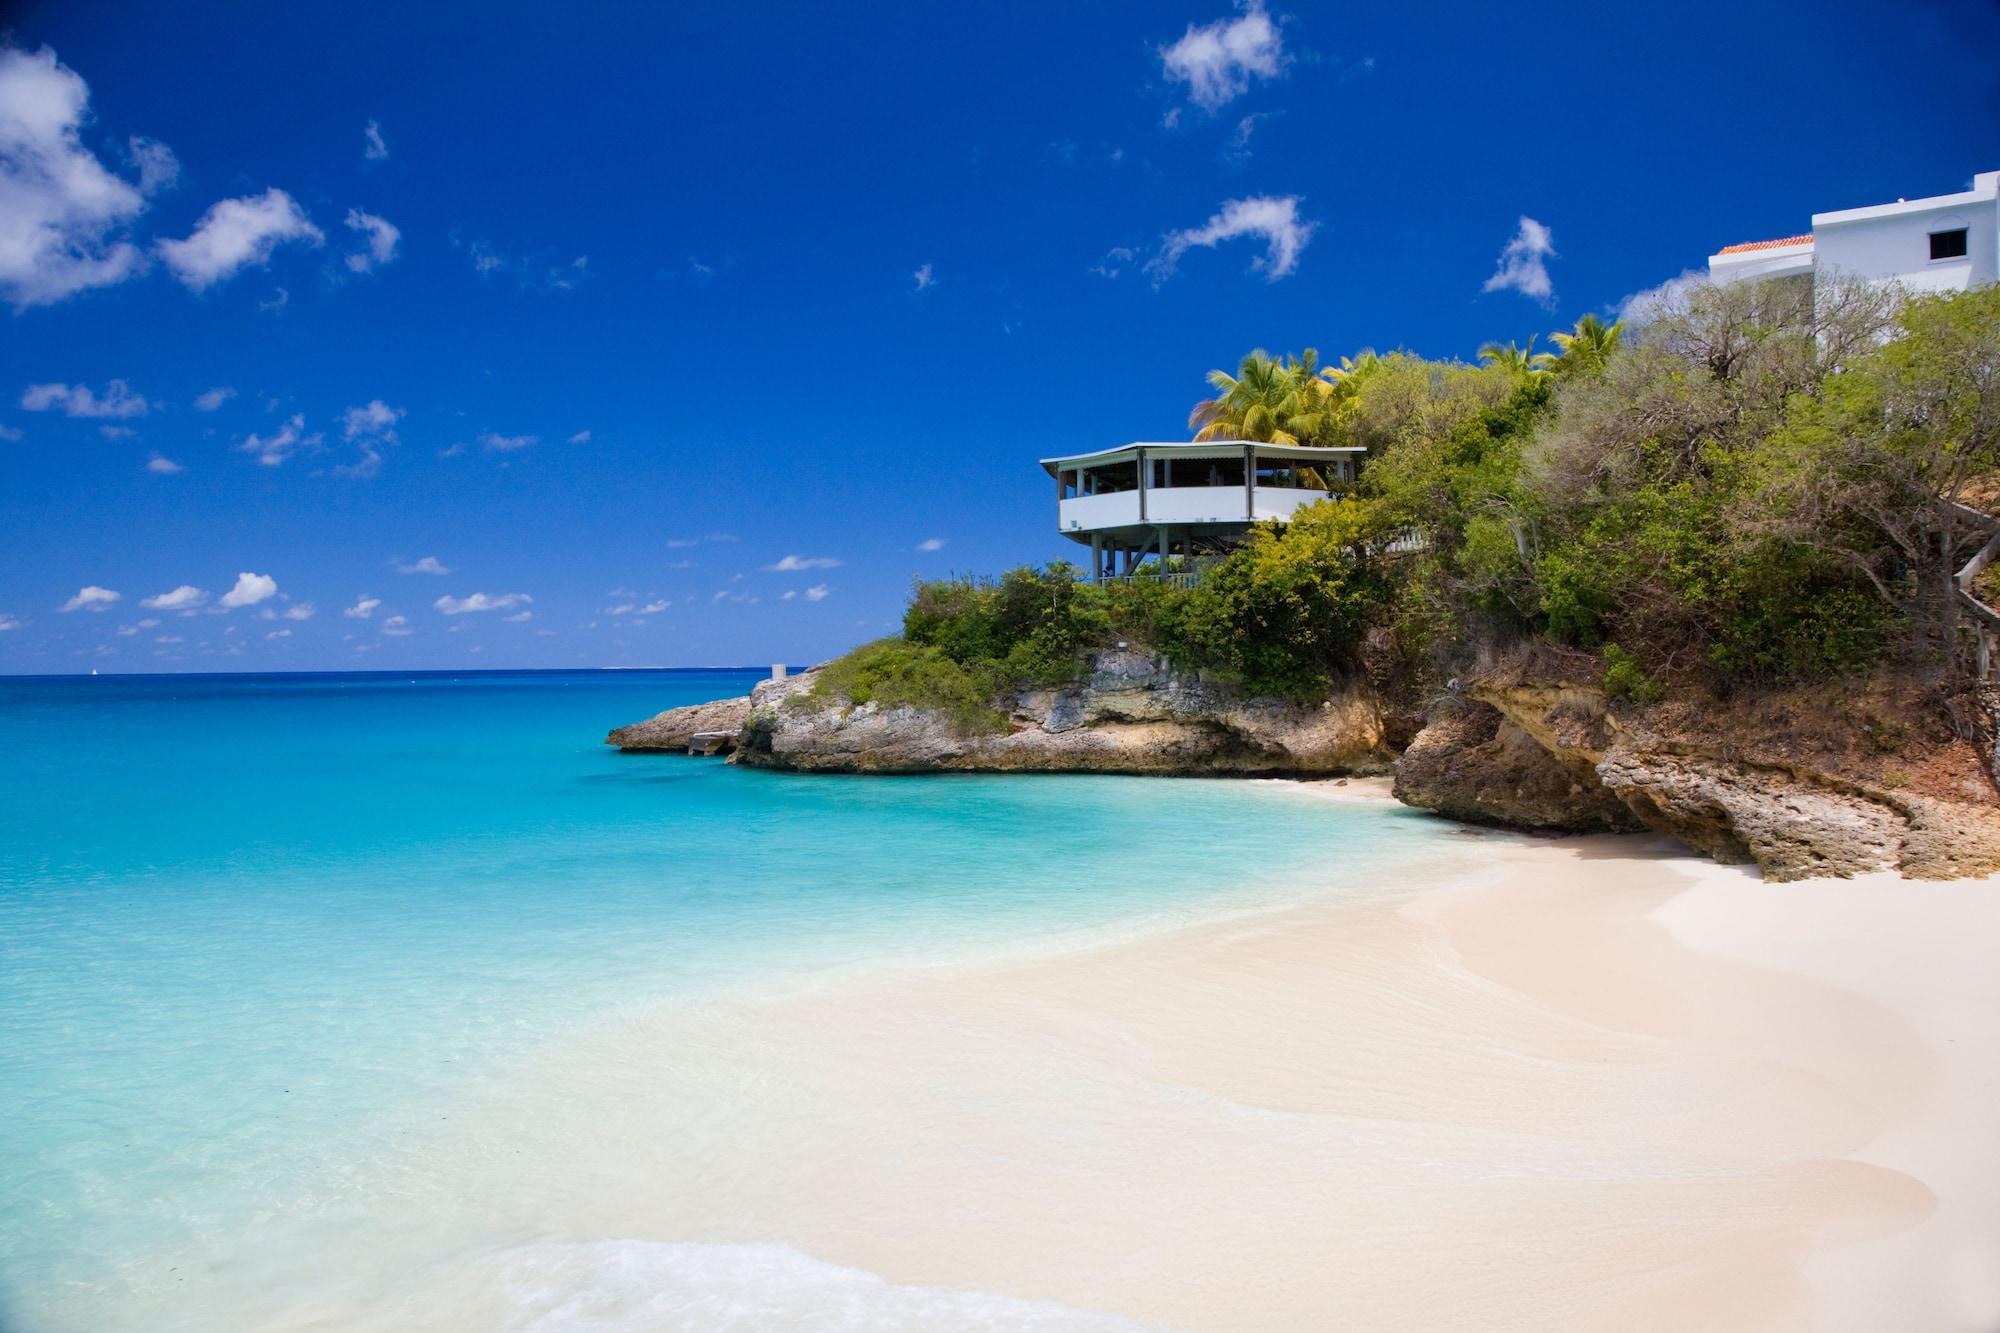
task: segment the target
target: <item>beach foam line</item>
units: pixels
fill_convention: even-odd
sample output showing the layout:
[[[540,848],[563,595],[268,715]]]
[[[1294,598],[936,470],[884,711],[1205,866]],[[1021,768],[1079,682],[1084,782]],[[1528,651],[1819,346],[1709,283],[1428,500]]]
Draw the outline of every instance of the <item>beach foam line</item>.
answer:
[[[824,1262],[787,1245],[663,1242],[629,1239],[523,1247],[496,1258],[508,1308],[499,1327],[509,1333],[932,1333],[1144,1333],[1146,1325],[1045,1301],[1023,1300],[981,1291],[892,1284],[874,1273]]]

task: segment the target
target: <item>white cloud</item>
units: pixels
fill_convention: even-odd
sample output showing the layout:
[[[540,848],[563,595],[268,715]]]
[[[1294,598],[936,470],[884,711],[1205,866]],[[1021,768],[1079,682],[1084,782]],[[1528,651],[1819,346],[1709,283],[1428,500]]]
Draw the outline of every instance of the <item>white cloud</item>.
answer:
[[[465,598],[441,596],[433,604],[436,610],[447,616],[510,609],[516,606],[532,602],[532,597],[523,593],[511,593],[492,595],[481,592],[476,592]]]
[[[798,595],[797,590],[786,590],[781,597],[781,601],[792,601],[796,599]]]
[[[217,386],[206,390],[195,398],[193,404],[197,411],[212,412],[217,410],[238,393],[233,387]]]
[[[589,443],[592,438],[592,431],[585,429],[577,432],[568,438],[567,443],[577,445]]]
[[[342,612],[343,616],[350,619],[363,620],[370,618],[376,609],[382,604],[380,599],[363,595],[356,603]]]
[[[247,267],[266,264],[278,244],[297,241],[319,246],[325,238],[292,197],[282,189],[272,188],[263,194],[223,200],[210,207],[187,239],[159,241],[155,247],[176,277],[191,290],[201,291]]]
[[[130,427],[121,425],[108,424],[99,426],[100,435],[107,440],[118,440],[136,438],[138,432]]]
[[[0,441],[11,442],[19,442],[23,437],[23,432],[17,428],[0,425]]]
[[[149,457],[145,467],[147,472],[158,475],[175,475],[184,471],[183,465],[162,455],[155,453]]]
[[[737,542],[738,538],[732,533],[711,533],[697,536],[669,538],[665,543],[667,549],[684,549],[706,544],[721,544]]]
[[[1688,268],[1675,277],[1655,287],[1630,294],[1615,305],[1615,317],[1635,330],[1657,321],[1662,316],[1684,308],[1690,291],[1710,281],[1705,271]]]
[[[84,290],[116,284],[142,271],[146,260],[137,246],[113,236],[145,210],[148,190],[170,184],[170,153],[143,140],[132,141],[141,180],[137,185],[110,172],[81,141],[79,130],[88,118],[89,89],[82,77],[59,63],[50,47],[34,52],[0,48],[0,295],[17,309],[57,302]]]
[[[139,189],[147,196],[172,188],[178,181],[180,170],[178,159],[166,144],[141,136],[133,136],[128,141],[128,157],[140,176]]]
[[[451,568],[444,565],[433,555],[427,555],[414,561],[405,563],[397,563],[395,567],[399,573],[408,574],[447,575],[453,572]]]
[[[841,563],[838,559],[827,557],[804,557],[788,554],[777,562],[765,567],[768,572],[798,572],[817,569],[826,569],[838,567]]]
[[[288,607],[282,614],[281,618],[291,621],[306,621],[312,619],[316,614],[316,607],[313,603],[301,602]]]
[[[257,604],[275,595],[279,589],[276,581],[268,575],[241,572],[231,590],[219,599],[217,606],[226,611]]]
[[[805,589],[805,599],[811,602],[817,602],[825,599],[829,595],[830,589],[826,584],[819,584]]]
[[[405,415],[404,409],[390,407],[378,398],[362,406],[347,408],[343,416],[343,438],[349,442],[366,437],[378,438],[390,443],[396,442],[395,423]]]
[[[394,615],[384,620],[381,625],[381,633],[386,636],[397,637],[406,637],[414,632],[408,625],[406,618],[400,615]]]
[[[323,441],[320,433],[305,433],[303,414],[294,414],[274,433],[267,436],[252,433],[236,448],[255,457],[259,464],[269,467],[278,467],[300,450],[317,450]]]
[[[1116,279],[1127,265],[1137,257],[1136,251],[1127,247],[1114,247],[1096,264],[1089,269],[1090,272],[1109,279]]]
[[[540,437],[530,434],[504,436],[492,431],[481,432],[478,438],[482,448],[492,452],[513,452],[528,448],[538,443]]]
[[[934,552],[942,549],[946,544],[945,538],[933,537],[920,542],[915,549],[921,552]]]
[[[502,618],[507,623],[524,623],[533,619],[534,612],[525,610]]]
[[[345,259],[346,266],[353,272],[364,273],[391,262],[396,258],[401,236],[400,229],[383,218],[351,207],[344,221],[348,228],[364,233],[367,247],[364,252],[349,254]]]
[[[389,158],[389,151],[380,130],[379,123],[371,118],[364,127],[364,161],[380,161]]]
[[[1483,285],[1483,291],[1513,290],[1545,305],[1553,305],[1553,286],[1545,261],[1556,254],[1550,228],[1523,214],[1518,221],[1517,230],[1501,253],[1496,271]]]
[[[1187,84],[1189,101],[1211,113],[1249,90],[1252,78],[1277,79],[1286,63],[1281,32],[1257,0],[1248,0],[1238,17],[1198,26],[1190,24],[1181,39],[1159,51],[1165,76],[1172,82]]]
[[[292,637],[292,630],[288,628],[284,628],[269,632],[264,636],[266,640],[274,640]]]
[[[1247,237],[1258,237],[1266,243],[1266,253],[1252,264],[1252,271],[1262,271],[1271,282],[1294,273],[1300,256],[1318,224],[1301,219],[1298,212],[1300,196],[1254,196],[1225,202],[1220,211],[1201,226],[1170,233],[1163,242],[1160,253],[1145,265],[1157,284],[1174,275],[1181,256],[1192,247],[1212,248],[1226,241]]]
[[[171,591],[143,599],[141,605],[148,609],[164,611],[183,611],[197,608],[207,603],[210,595],[206,591],[191,585],[181,585]]]
[[[149,403],[143,396],[133,393],[123,379],[112,379],[107,385],[101,398],[87,386],[50,383],[31,385],[23,394],[20,406],[29,411],[59,410],[71,418],[129,418],[143,415],[149,410]]]
[[[87,585],[58,609],[65,613],[79,611],[102,612],[123,598],[118,592],[94,585]]]
[[[913,272],[914,291],[920,293],[928,289],[934,285],[935,281],[933,264],[927,262]]]
[[[12,615],[0,614],[0,632],[17,630],[23,627],[24,622]]]
[[[289,302],[289,293],[287,289],[282,287],[274,287],[274,294],[271,298],[259,302],[258,309],[262,312],[275,312],[284,308]]]

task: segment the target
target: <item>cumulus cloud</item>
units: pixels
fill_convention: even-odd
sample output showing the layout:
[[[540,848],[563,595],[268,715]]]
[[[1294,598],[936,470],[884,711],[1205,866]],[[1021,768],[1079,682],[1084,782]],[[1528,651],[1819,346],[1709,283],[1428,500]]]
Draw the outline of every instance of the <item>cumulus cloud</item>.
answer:
[[[140,176],[139,187],[142,193],[148,196],[171,188],[178,182],[180,165],[176,156],[166,144],[141,136],[133,136],[128,141],[128,157]]]
[[[568,437],[567,444],[576,445],[589,443],[592,438],[592,432],[587,429],[579,431]]]
[[[145,468],[149,473],[160,475],[175,475],[184,471],[183,465],[155,452],[148,458]]]
[[[217,386],[206,390],[195,398],[193,404],[196,410],[203,412],[215,412],[238,393],[234,388],[226,386]]]
[[[399,443],[394,424],[405,415],[404,409],[391,407],[378,398],[362,406],[347,408],[342,417],[342,433],[345,441],[358,447],[360,455],[355,462],[335,466],[329,470],[333,475],[351,478],[369,478],[379,473],[383,462],[383,447]]]
[[[19,442],[23,437],[23,432],[16,428],[0,425],[0,441],[9,442]]]
[[[118,440],[136,438],[137,432],[133,428],[121,425],[107,424],[99,426],[99,433],[107,440]]]
[[[1253,79],[1276,79],[1287,63],[1281,32],[1258,0],[1247,0],[1237,18],[1217,20],[1200,26],[1190,24],[1181,39],[1159,50],[1164,75],[1170,82],[1186,84],[1189,101],[1211,113],[1248,91]]]
[[[206,604],[210,595],[206,591],[191,585],[180,585],[171,591],[143,599],[141,605],[147,609],[165,611],[185,611],[194,609]]]
[[[395,563],[397,573],[406,574],[448,575],[453,570],[446,566],[433,555],[427,555],[414,561]]]
[[[539,437],[532,434],[505,436],[492,431],[481,432],[478,438],[481,445],[487,451],[504,453],[520,451],[538,443]]]
[[[364,127],[364,161],[377,161],[386,160],[389,156],[389,151],[380,129],[379,123],[371,118]]]
[[[266,640],[273,640],[291,637],[293,631],[287,628],[270,631],[264,636]]]
[[[436,610],[448,616],[508,609],[532,602],[532,597],[524,593],[511,593],[492,595],[481,592],[476,592],[464,598],[454,598],[447,595],[439,597],[433,604]]]
[[[732,533],[710,533],[696,536],[686,536],[667,539],[665,546],[670,549],[684,549],[706,544],[723,544],[736,542],[738,538]]]
[[[363,234],[366,244],[364,251],[347,255],[345,261],[347,268],[355,273],[364,273],[393,261],[397,256],[401,236],[400,229],[382,217],[351,207],[344,220],[347,227]]]
[[[1684,309],[1690,291],[1711,281],[1704,270],[1689,269],[1664,283],[1626,296],[1615,305],[1615,316],[1636,331],[1666,315]]]
[[[144,270],[143,252],[117,234],[145,209],[148,193],[167,186],[178,171],[170,152],[148,140],[132,140],[133,157],[141,179],[135,184],[111,172],[81,141],[79,130],[88,117],[89,88],[45,46],[36,52],[0,48],[0,294],[17,309],[57,302],[82,291],[118,283]]]
[[[920,542],[915,549],[921,552],[935,552],[941,550],[946,544],[946,540],[940,537],[933,537]]]
[[[237,447],[240,451],[250,454],[263,466],[274,467],[281,465],[299,451],[319,449],[323,439],[320,433],[306,433],[303,414],[294,414],[277,431],[267,435],[252,433]]]
[[[149,409],[149,402],[142,396],[134,393],[123,379],[112,379],[100,397],[87,386],[49,383],[28,386],[22,397],[21,406],[28,411],[60,411],[71,418],[129,418],[144,415]]]
[[[350,619],[363,620],[369,619],[377,608],[382,604],[380,599],[364,595],[352,606],[343,611],[343,616]]]
[[[402,637],[410,635],[414,632],[408,625],[406,618],[400,615],[393,615],[382,622],[380,632],[384,635],[394,637]]]
[[[797,572],[838,567],[842,562],[838,559],[827,557],[804,557],[788,554],[775,563],[765,567],[768,572]]]
[[[914,271],[912,276],[915,292],[921,293],[934,285],[935,281],[933,264],[927,262]]]
[[[0,614],[0,632],[6,632],[23,628],[24,622],[16,617],[6,614]]]
[[[825,583],[806,588],[804,594],[806,601],[815,602],[823,600],[829,595],[830,589]]]
[[[326,239],[293,198],[283,190],[272,187],[263,194],[223,200],[207,209],[187,239],[159,241],[155,247],[175,276],[191,290],[202,291],[249,266],[266,264],[278,245],[299,241],[317,247]]]
[[[279,618],[290,621],[308,621],[316,615],[316,605],[308,602],[300,602],[290,606],[274,617],[267,609],[266,618]]]
[[[219,599],[216,605],[226,611],[257,604],[277,594],[278,586],[271,576],[242,571],[231,590]]]
[[[533,619],[534,612],[525,610],[502,618],[505,623],[524,623]]]
[[[1246,237],[1261,239],[1266,245],[1266,253],[1251,264],[1252,271],[1261,271],[1272,282],[1294,273],[1301,253],[1318,225],[1299,217],[1300,196],[1256,196],[1228,201],[1202,226],[1169,233],[1159,252],[1146,266],[1157,284],[1174,275],[1181,257],[1191,248],[1213,248],[1224,242]]]
[[[1517,231],[1502,250],[1495,272],[1483,284],[1483,291],[1513,290],[1545,305],[1552,305],[1554,297],[1551,279],[1545,261],[1555,255],[1550,228],[1523,214],[1518,220]]]
[[[87,585],[58,609],[65,613],[79,611],[102,612],[122,599],[122,595],[118,592],[94,585]]]

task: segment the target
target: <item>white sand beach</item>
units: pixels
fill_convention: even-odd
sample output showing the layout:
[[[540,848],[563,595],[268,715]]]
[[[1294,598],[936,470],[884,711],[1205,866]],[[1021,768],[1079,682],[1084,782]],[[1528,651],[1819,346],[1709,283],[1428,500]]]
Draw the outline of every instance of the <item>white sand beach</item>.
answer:
[[[802,996],[650,1013],[548,1064],[465,1126],[463,1176],[429,1183],[413,1212],[475,1212],[495,1235],[535,1235],[538,1244],[366,1280],[413,1293],[379,1324],[492,1328],[995,1328],[1751,1330],[1990,1330],[2000,1318],[2000,1053],[1999,884],[1868,881],[1774,885],[1640,838],[1523,839],[1491,834],[1494,875],[1481,886],[1430,886],[1394,902],[1300,908],[1035,960],[879,975]],[[316,1326],[298,1311],[273,1312],[275,1326]]]

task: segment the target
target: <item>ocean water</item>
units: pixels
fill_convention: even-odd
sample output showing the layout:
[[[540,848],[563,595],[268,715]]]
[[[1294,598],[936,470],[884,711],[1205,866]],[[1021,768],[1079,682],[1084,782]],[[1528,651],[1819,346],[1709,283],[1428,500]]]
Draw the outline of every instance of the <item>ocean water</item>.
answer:
[[[759,1237],[554,1235],[534,1221],[561,1163],[508,1174],[509,1129],[455,1130],[497,1099],[592,1121],[591,1085],[546,1093],[509,1082],[658,1009],[804,992],[885,967],[926,967],[1062,946],[1325,894],[1373,892],[1416,862],[1455,854],[1449,827],[1405,812],[1315,800],[1271,783],[1070,777],[828,778],[751,772],[711,760],[617,754],[600,743],[606,729],[673,705],[742,693],[758,672],[685,671],[0,679],[0,1220],[0,1329],[6,1333],[447,1326],[437,1309],[487,1310],[468,1326],[553,1329],[1020,1327],[1111,1329],[1116,1321],[980,1295],[894,1286]],[[464,1158],[475,1153],[505,1208],[466,1200]]]

